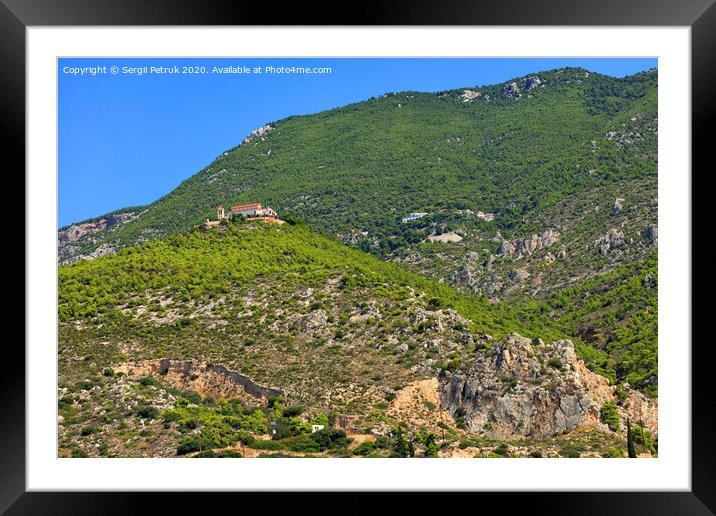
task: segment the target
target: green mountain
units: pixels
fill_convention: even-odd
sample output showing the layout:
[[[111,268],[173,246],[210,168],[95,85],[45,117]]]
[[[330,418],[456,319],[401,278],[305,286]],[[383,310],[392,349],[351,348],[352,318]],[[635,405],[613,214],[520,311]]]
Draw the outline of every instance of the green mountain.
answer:
[[[315,230],[441,282],[490,299],[523,302],[559,296],[560,291],[591,279],[595,295],[605,288],[598,276],[626,267],[619,277],[630,277],[642,261],[655,258],[657,237],[657,72],[653,70],[618,80],[573,67],[534,74],[498,85],[447,91],[434,94],[414,92],[393,93],[318,114],[283,119],[257,131],[164,197],[147,206],[127,209],[60,230],[60,258],[63,262],[110,253],[122,247],[184,231],[215,213],[215,206],[258,201],[276,208],[283,218],[302,219]],[[634,291],[636,298],[601,308],[601,316],[571,320],[565,330],[604,353],[588,358],[593,367],[616,379],[629,381],[652,394],[656,393],[656,300]],[[624,328],[637,324],[654,330],[638,332],[651,357],[626,371],[615,363],[634,339],[624,337]],[[402,218],[415,211],[427,215],[404,224]],[[430,242],[428,236],[448,236],[461,241]]]
[[[651,403],[633,401],[632,387],[652,397],[658,393],[657,350],[657,71],[616,79],[572,67],[533,74],[500,84],[433,93],[397,92],[328,111],[269,123],[155,203],[131,207],[59,230],[59,283],[61,413],[66,423],[60,441],[65,454],[86,453],[88,440],[121,454],[173,455],[181,438],[186,453],[222,448],[247,428],[255,439],[270,419],[278,419],[286,440],[280,452],[345,450],[344,444],[306,442],[305,425],[330,417],[330,426],[357,429],[426,428],[435,434],[446,424],[455,439],[480,439],[480,453],[492,453],[497,429],[481,428],[484,414],[462,411],[462,402],[451,393],[449,424],[440,419],[441,387],[426,387],[426,382],[488,377],[504,383],[503,398],[541,388],[551,396],[584,388],[567,374],[582,367],[557,343],[568,337],[585,365],[614,384],[591,398],[613,399],[621,412]],[[473,369],[520,340],[509,336],[513,333],[558,344],[534,351],[518,346],[526,361],[543,360],[537,379]],[[251,202],[272,206],[289,225],[234,224],[203,231],[201,221],[216,218],[215,207]],[[540,454],[571,454],[575,447],[618,455],[622,436],[599,432],[541,445]],[[131,416],[136,431],[151,423],[154,433],[142,452],[110,444],[125,437],[119,421]],[[245,398],[229,407],[212,401],[228,378],[248,384],[231,395]],[[249,391],[282,396],[257,408]],[[414,443],[427,455],[431,440],[423,434]],[[407,392],[433,393],[415,406]],[[366,451],[384,455],[400,443],[393,438],[387,448]],[[651,451],[651,437],[641,433],[642,445]],[[107,421],[98,421],[94,409],[107,411]],[[622,413],[637,422],[643,414]],[[132,403],[154,415],[147,418]]]
[[[500,435],[465,430],[458,413],[451,416],[440,408],[441,384],[468,371],[479,356],[488,359],[503,346],[494,342],[514,332],[551,339],[565,337],[558,326],[504,303],[494,304],[443,285],[299,226],[233,222],[213,229],[200,229],[123,250],[114,255],[59,267],[60,455],[163,456],[229,448],[240,438],[252,450],[280,450],[294,452],[353,454],[357,448],[309,436],[310,423],[324,422],[338,441],[350,435],[404,428],[415,434],[418,446],[429,454],[427,439],[441,430],[477,449],[493,449]],[[604,455],[623,446],[623,436],[601,429],[564,437],[553,431],[551,440],[535,442],[530,451],[557,454],[561,448],[585,442]],[[562,378],[558,370],[583,367],[552,360],[538,383],[548,386]],[[280,442],[259,443],[271,420],[279,422]],[[557,402],[574,388],[554,391]],[[368,450],[384,457],[394,442],[383,451]]]
[[[367,230],[366,238],[357,238],[359,244],[384,257],[424,239],[399,221],[411,212],[435,212],[435,222],[450,222],[455,210],[466,209],[495,213],[494,223],[485,224],[493,233],[499,229],[505,237],[536,231],[546,226],[546,217],[573,197],[617,190],[616,185],[637,180],[652,185],[656,179],[656,70],[617,80],[573,68],[535,74],[507,84],[434,94],[414,92],[395,93],[312,115],[292,117],[269,124],[260,134],[253,134],[164,197],[145,207],[133,209],[135,217],[110,230],[79,241],[62,258],[91,250],[102,244],[119,247],[186,230],[207,217],[215,217],[215,206],[260,201],[280,211],[302,219],[321,233],[344,235]],[[480,91],[478,97],[465,97],[465,91]]]

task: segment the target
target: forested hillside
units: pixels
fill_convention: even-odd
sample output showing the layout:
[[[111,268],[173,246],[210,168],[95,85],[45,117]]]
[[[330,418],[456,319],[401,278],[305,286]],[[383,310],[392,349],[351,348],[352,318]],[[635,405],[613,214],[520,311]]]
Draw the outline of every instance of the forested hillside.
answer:
[[[311,421],[338,426],[354,433],[403,429],[423,436],[424,453],[431,454],[427,440],[442,428],[473,447],[497,446],[488,428],[471,437],[460,422],[449,423],[437,400],[438,379],[464,374],[479,357],[493,356],[497,339],[520,332],[536,344],[566,337],[570,319],[554,322],[547,311],[563,307],[556,298],[551,305],[524,307],[492,303],[429,280],[300,226],[232,222],[217,228],[197,230],[122,250],[116,254],[59,268],[59,338],[61,453],[84,457],[89,445],[92,454],[116,456],[173,455],[227,447],[239,439],[257,449],[320,453],[334,445],[308,437]],[[621,446],[622,437],[603,431],[577,438],[573,435],[549,443],[533,442],[520,453],[560,449],[586,439],[600,454]],[[284,424],[279,444],[254,444],[274,418]],[[561,380],[562,361],[551,359],[535,384],[549,385]],[[259,393],[273,393],[268,409],[260,407]],[[344,438],[340,453],[351,453]],[[235,387],[237,374],[245,387]],[[217,403],[216,396],[235,400]],[[566,293],[563,302],[579,294]]]
[[[131,398],[161,409],[148,418],[126,404],[137,434],[154,419],[161,454],[191,453],[218,448],[236,440],[240,429],[251,429],[248,441],[262,434],[269,418],[278,417],[286,429],[283,451],[329,453],[333,443],[305,442],[308,423],[351,415],[356,421],[340,426],[392,434],[389,448],[366,451],[385,457],[390,446],[401,446],[394,432],[411,429],[422,454],[434,456],[434,434],[441,428],[488,455],[493,437],[529,433],[526,429],[493,425],[461,398],[486,377],[493,381],[486,398],[503,400],[548,397],[561,410],[567,394],[577,396],[573,420],[599,431],[578,444],[604,456],[621,456],[620,415],[653,422],[658,388],[658,327],[657,70],[617,79],[573,67],[530,74],[498,85],[473,86],[436,93],[396,92],[320,113],[274,121],[257,130],[156,202],[100,216],[59,230],[60,381],[70,405],[61,409],[72,422],[60,445],[68,455],[87,449],[76,435],[97,405],[109,406],[131,389]],[[236,220],[205,230],[202,221],[216,218],[216,207],[255,202],[272,207],[288,224],[282,226]],[[223,375],[248,383],[250,392],[282,392],[282,398],[254,411],[255,396],[231,406],[212,404]],[[118,416],[104,427],[117,442],[116,455],[134,454]],[[543,449],[522,448],[515,456],[539,453],[573,456],[575,442],[572,437]],[[503,356],[521,358],[529,374],[512,365],[511,374],[500,373]],[[642,425],[641,446],[655,455],[655,444]],[[447,385],[452,385],[445,414],[440,407]],[[304,413],[301,417],[286,415],[299,410],[285,405],[286,397]],[[547,426],[556,435],[570,427],[560,424]],[[604,413],[581,402],[605,403]],[[510,417],[519,425],[524,414],[515,409]],[[192,400],[192,389],[213,401]]]

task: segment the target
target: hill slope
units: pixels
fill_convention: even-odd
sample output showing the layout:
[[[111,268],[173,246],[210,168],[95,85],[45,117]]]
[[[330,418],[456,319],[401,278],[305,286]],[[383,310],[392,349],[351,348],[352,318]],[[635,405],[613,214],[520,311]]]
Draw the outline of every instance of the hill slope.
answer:
[[[254,222],[193,231],[123,250],[116,254],[59,268],[60,455],[169,456],[232,448],[239,439],[255,453],[268,450],[305,454],[384,454],[399,447],[399,441],[356,447],[345,440],[345,434],[383,434],[401,426],[414,437],[419,454],[432,455],[437,431],[448,429],[448,443],[462,439],[473,454],[488,453],[505,434],[504,429],[475,428],[462,421],[459,400],[451,399],[449,414],[440,407],[441,391],[467,374],[480,376],[516,336],[512,335],[495,347],[494,340],[517,330],[531,337],[558,338],[562,330],[550,320],[505,304],[494,305],[407,271],[300,226],[278,226]],[[541,440],[521,445],[519,456],[529,453],[561,454],[564,447],[606,455],[622,453],[624,434],[599,421],[599,408],[604,401],[621,399],[602,377],[599,393],[545,363],[550,352],[543,351],[545,364],[538,383],[515,378],[510,390],[497,395],[511,400],[515,392],[540,392],[558,406],[575,389],[591,400],[589,412],[575,414],[566,425],[554,425],[538,434]],[[628,392],[618,410],[622,417],[634,417],[633,406],[647,407],[650,415],[656,406],[638,393]],[[278,439],[264,442],[270,420],[278,422]],[[571,362],[559,363],[565,373],[583,368],[572,354]],[[330,428],[311,435],[310,423]],[[236,449],[206,453],[236,454]],[[563,381],[568,390],[551,386]],[[495,364],[498,384],[504,380]],[[567,428],[576,434],[559,435]],[[510,434],[520,438],[519,428]]]
[[[409,212],[428,212],[433,216],[423,221],[431,224],[466,225],[480,235],[481,229],[493,236],[498,229],[506,239],[550,228],[566,203],[582,196],[614,203],[614,195],[629,196],[635,183],[654,186],[656,178],[656,74],[655,70],[619,80],[577,69],[560,69],[477,90],[454,90],[437,94],[410,92],[388,95],[313,115],[290,117],[260,129],[164,197],[147,206],[136,209],[120,223],[86,235],[61,251],[63,261],[91,251],[102,245],[119,247],[182,231],[214,214],[216,205],[261,201],[287,214],[302,218],[318,231],[348,239],[381,256],[400,254],[426,237],[414,226],[399,223]],[[465,210],[495,213],[494,222],[467,219]],[[635,191],[635,201],[650,200],[649,193]]]
[[[113,253],[121,248],[187,230],[206,217],[214,217],[215,205],[260,201],[277,209],[282,217],[303,219],[313,229],[467,293],[519,305],[535,321],[551,318],[563,334],[571,336],[590,367],[616,381],[625,381],[654,396],[657,392],[656,340],[657,179],[657,74],[654,70],[618,80],[573,67],[534,74],[497,85],[433,93],[410,92],[391,94],[313,115],[292,117],[262,127],[164,197],[147,206],[126,209],[60,230],[59,252],[61,263]],[[413,211],[427,214],[404,224],[401,219]]]

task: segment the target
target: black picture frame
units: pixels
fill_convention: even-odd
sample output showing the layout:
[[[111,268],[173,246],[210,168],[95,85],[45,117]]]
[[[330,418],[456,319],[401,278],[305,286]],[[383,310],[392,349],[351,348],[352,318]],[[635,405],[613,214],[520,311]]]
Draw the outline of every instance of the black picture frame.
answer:
[[[710,148],[710,126],[716,112],[716,0],[543,0],[532,2],[516,0],[460,2],[454,0],[428,3],[424,1],[380,3],[372,1],[356,4],[349,20],[341,17],[335,4],[328,8],[318,4],[286,3],[279,8],[270,3],[217,0],[0,0],[0,99],[4,155],[13,158],[14,167],[5,169],[4,178],[12,175],[18,184],[13,197],[16,203],[32,202],[16,193],[25,189],[19,171],[25,169],[25,29],[30,26],[137,25],[422,25],[683,26],[691,27],[692,55],[692,166],[706,169]],[[501,497],[511,510],[528,510],[533,514],[712,514],[716,509],[716,495],[714,487],[716,456],[715,433],[711,425],[710,342],[692,339],[692,490],[688,492],[652,492],[480,493],[480,506],[484,508]],[[140,509],[169,511],[173,505],[188,509],[186,495],[175,493],[163,495],[144,493],[27,493],[25,487],[25,357],[16,340],[5,339],[6,348],[13,347],[17,356],[7,358],[0,379],[0,512],[11,514],[117,514]],[[24,245],[0,257],[6,270],[27,272]],[[360,494],[351,494],[355,501],[343,505],[350,508],[371,507]],[[16,295],[11,308],[4,312],[6,318],[25,307]],[[21,275],[14,273],[7,281],[20,283]],[[231,495],[216,495],[221,504]],[[18,206],[12,213],[21,213],[28,208]],[[682,171],[685,181],[694,172]],[[412,498],[422,504],[422,496]],[[306,507],[315,507],[311,500]]]

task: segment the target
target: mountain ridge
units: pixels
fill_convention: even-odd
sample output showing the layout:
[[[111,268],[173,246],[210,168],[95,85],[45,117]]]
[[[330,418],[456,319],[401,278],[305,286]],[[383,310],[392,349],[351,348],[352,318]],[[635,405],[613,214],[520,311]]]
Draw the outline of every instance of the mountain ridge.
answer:
[[[421,364],[453,373],[469,369],[469,361],[493,345],[484,335],[500,339],[512,332],[553,342],[571,339],[578,358],[620,393],[636,389],[650,397],[658,396],[657,338],[658,328],[657,70],[617,79],[573,67],[525,75],[499,84],[426,93],[410,92],[391,93],[313,114],[288,117],[262,126],[163,197],[145,206],[127,208],[60,229],[59,260],[62,281],[79,271],[95,271],[109,286],[85,292],[73,282],[63,283],[63,294],[78,295],[74,304],[62,305],[64,352],[92,363],[115,364],[150,348],[149,360],[203,357],[267,384],[291,377],[308,394],[313,388],[310,379],[291,369],[295,363],[292,331],[327,329],[318,350],[331,349],[325,360],[337,369],[336,379],[353,377],[343,364],[346,338],[368,346],[376,331],[375,347],[357,352],[381,379],[371,381],[423,392]],[[384,295],[380,286],[367,286],[350,274],[320,288],[326,296],[342,289],[364,289],[342,305],[346,314],[330,314],[325,306],[310,310],[291,282],[293,272],[308,281],[289,259],[262,279],[274,287],[273,295],[243,273],[251,259],[234,248],[252,240],[235,236],[264,234],[262,225],[226,226],[204,234],[198,228],[205,217],[215,218],[215,206],[259,201],[277,210],[290,224],[269,237],[308,271],[324,260],[313,253],[296,254],[297,242],[282,247],[280,234],[290,242],[299,237],[353,264],[363,264],[359,274],[409,278],[414,292],[397,289],[410,299],[419,291],[425,295],[412,301],[390,300],[409,318],[376,307],[374,300]],[[117,266],[160,249],[185,251],[188,244],[197,246],[196,262],[207,259],[218,275],[226,273],[240,286],[243,282],[261,302],[222,315],[223,306],[190,318],[196,297],[206,294],[204,286],[191,282],[191,264],[178,264],[165,256],[155,264],[143,261],[126,269]],[[246,348],[262,356],[273,370],[241,371],[245,365],[210,350],[227,320],[262,316],[267,327],[248,339],[268,342],[264,351],[253,343]],[[183,287],[174,293],[156,292],[145,299],[132,282],[124,286],[136,296],[117,312],[111,285],[125,277],[162,276],[162,263],[184,272],[162,288]],[[106,338],[95,317],[105,318],[105,310],[117,315],[132,338],[122,343]],[[335,395],[348,405],[384,404],[383,391],[366,389],[366,403],[355,394],[337,389]],[[384,371],[372,353],[384,350],[418,370]],[[182,356],[167,356],[174,343],[169,339],[189,338]],[[100,375],[83,368],[64,377],[68,389],[84,375]],[[236,238],[225,253],[215,239]],[[298,303],[285,307],[272,306],[272,297]],[[460,342],[460,346],[444,348],[427,341]],[[365,388],[371,375],[359,368]],[[349,332],[342,326],[355,324],[361,331]],[[424,215],[403,223],[413,211]],[[384,319],[384,330],[371,326]],[[370,331],[360,326],[371,319]]]

